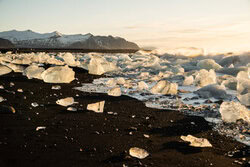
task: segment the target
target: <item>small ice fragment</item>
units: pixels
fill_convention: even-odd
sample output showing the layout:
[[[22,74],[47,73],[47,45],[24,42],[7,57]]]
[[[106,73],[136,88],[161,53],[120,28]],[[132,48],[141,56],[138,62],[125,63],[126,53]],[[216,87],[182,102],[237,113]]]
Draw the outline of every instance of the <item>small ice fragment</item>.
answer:
[[[36,128],[36,131],[43,130],[45,130],[47,128],[43,126],[40,126]]]
[[[53,85],[51,89],[56,90],[60,90],[61,88],[61,86],[59,85]]]
[[[77,109],[73,107],[68,107],[67,110],[70,111],[77,111]]]
[[[17,89],[17,93],[18,92],[22,93],[24,91],[21,89]]]
[[[192,75],[190,76],[186,76],[182,84],[182,85],[187,86],[188,85],[192,85],[194,81],[194,79]]]
[[[56,103],[57,104],[62,106],[66,106],[64,107],[74,104],[74,98],[72,97],[68,97],[66,98],[57,100]]]
[[[33,106],[31,107],[38,107],[40,105],[38,103],[34,102],[30,104]]]
[[[126,83],[124,82],[126,82],[124,78],[121,77],[117,79],[117,84],[122,85]]]
[[[148,89],[148,85],[143,81],[140,81],[138,84],[138,90],[143,90],[146,89],[144,90]]]
[[[191,135],[186,135],[188,136],[182,136],[180,137],[183,141],[190,142],[190,146],[197,147],[212,147],[212,146],[208,140],[204,138],[197,138]]]
[[[0,102],[4,101],[4,98],[0,96]]]
[[[103,113],[103,112],[105,101],[102,101],[100,102],[89,104],[88,103],[87,110],[95,111],[93,112],[99,113]]]
[[[121,96],[121,91],[120,87],[116,87],[114,88],[113,88],[109,90],[108,91],[108,95],[113,96],[117,96],[115,97]]]
[[[143,159],[147,157],[148,155],[149,157],[149,153],[145,150],[137,147],[133,147],[129,149],[129,152],[130,156],[140,159]]]

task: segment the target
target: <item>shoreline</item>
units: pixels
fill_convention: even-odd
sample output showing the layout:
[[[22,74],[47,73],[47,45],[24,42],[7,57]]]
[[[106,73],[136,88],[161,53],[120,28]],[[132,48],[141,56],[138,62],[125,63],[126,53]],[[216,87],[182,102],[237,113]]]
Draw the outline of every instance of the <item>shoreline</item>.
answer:
[[[212,130],[212,126],[202,117],[184,115],[183,113],[172,111],[147,108],[144,103],[133,98],[125,96],[117,97],[112,97],[104,94],[81,92],[71,88],[81,86],[81,83],[90,83],[95,79],[103,76],[99,76],[89,75],[87,71],[79,68],[74,68],[77,79],[69,84],[49,84],[39,80],[33,79],[29,80],[20,73],[16,73],[12,72],[6,75],[0,76],[0,85],[4,85],[4,89],[0,89],[1,95],[8,100],[0,103],[0,105],[12,106],[16,109],[16,114],[0,114],[0,129],[2,133],[0,135],[0,166],[20,166],[20,162],[24,166],[116,166],[225,166],[246,166],[249,160],[249,153],[243,154],[249,148],[229,137],[223,136]],[[199,137],[203,137],[209,140],[213,146],[212,148],[198,148],[192,147],[180,139],[180,135],[187,135],[189,134]],[[142,160],[130,157],[128,153],[129,148],[136,146],[146,149],[150,154],[150,156]],[[56,104],[56,100],[64,97],[74,97],[76,102],[73,106],[79,110],[77,112],[67,111],[65,107],[60,106]],[[105,100],[104,113],[96,113],[86,110],[87,104]],[[52,85],[61,85],[61,90],[51,90]],[[36,131],[37,126],[45,126],[46,130]],[[37,107],[32,107],[32,102],[36,102],[40,105]],[[238,154],[229,155],[230,152],[235,152]],[[24,92],[18,92],[17,89],[22,89]],[[149,135],[149,138],[144,137],[144,134]],[[117,115],[111,114],[107,112],[117,113]],[[12,82],[14,86],[9,85]]]

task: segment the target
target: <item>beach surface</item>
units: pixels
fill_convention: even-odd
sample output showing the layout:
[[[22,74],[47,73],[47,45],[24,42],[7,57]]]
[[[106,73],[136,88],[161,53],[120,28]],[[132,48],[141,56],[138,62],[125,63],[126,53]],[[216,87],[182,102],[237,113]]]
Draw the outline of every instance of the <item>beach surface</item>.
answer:
[[[12,72],[8,74],[0,76],[0,84],[5,88],[0,90],[0,94],[7,100],[0,103],[2,109],[10,106],[15,109],[15,113],[7,112],[0,114],[0,166],[86,166],[152,166],[156,167],[160,166],[164,167],[169,166],[195,166],[199,167],[204,166],[218,166],[222,167],[237,166],[247,166],[250,159],[247,147],[231,138],[218,134],[218,132],[212,130],[211,124],[201,117],[191,116],[187,116],[180,112],[147,108],[143,102],[137,100],[127,96],[114,97],[103,94],[84,92],[73,89],[75,87],[79,87],[83,83],[92,83],[92,80],[103,76],[89,75],[87,71],[79,68],[74,68],[77,79],[69,84],[49,84],[37,79],[29,79],[21,74]],[[188,143],[181,140],[180,136],[189,134],[194,136],[208,139],[212,146],[207,148],[191,147]],[[78,111],[68,111],[67,108],[56,104],[56,100],[72,96],[76,102],[72,106]],[[142,148],[148,151],[149,156],[144,159],[138,159],[129,155],[129,148],[136,147]],[[104,113],[96,113],[86,109],[88,104],[97,102],[105,100]],[[51,89],[53,85],[60,85],[62,89],[58,90]]]

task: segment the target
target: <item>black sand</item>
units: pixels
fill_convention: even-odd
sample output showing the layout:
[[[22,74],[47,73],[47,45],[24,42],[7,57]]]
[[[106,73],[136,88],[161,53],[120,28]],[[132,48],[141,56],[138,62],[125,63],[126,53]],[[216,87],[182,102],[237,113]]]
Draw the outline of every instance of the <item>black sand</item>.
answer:
[[[155,167],[180,166],[186,167],[191,166],[217,166],[221,167],[238,166],[247,166],[247,162],[250,160],[249,155],[244,154],[244,150],[230,157],[226,154],[231,151],[242,150],[246,149],[244,145],[224,136],[219,135],[217,132],[213,131],[211,127],[202,117],[186,116],[178,112],[148,108],[141,102],[129,97],[124,96],[118,97],[111,97],[104,94],[86,93],[75,90],[71,88],[82,85],[75,80],[69,84],[48,84],[36,79],[29,80],[20,73],[11,73],[0,77],[0,85],[3,85],[5,89],[0,91],[0,95],[8,100],[0,103],[0,105],[11,106],[15,108],[16,112],[15,114],[0,113],[0,167],[15,166],[30,166],[35,167],[54,166],[79,166],[83,167],[104,166],[151,166]],[[191,147],[180,139],[180,135],[188,135],[207,138],[213,146],[212,148],[197,148]],[[57,99],[73,96],[78,103],[74,105],[79,111],[73,112],[67,111],[65,107],[60,106],[55,103]],[[134,146],[146,149],[150,154],[150,156],[142,160],[130,157],[128,153],[129,148]],[[87,104],[100,101],[106,100],[105,104],[104,113],[96,113],[86,110]],[[85,83],[91,82],[96,77],[89,75],[85,70],[74,69],[80,82]],[[51,90],[52,85],[61,85],[62,90]],[[36,131],[37,126],[46,126],[45,130]],[[35,107],[31,106],[31,102],[36,102],[41,106]],[[118,115],[111,115],[106,112],[116,112]],[[24,92],[16,92],[20,87]],[[149,138],[144,137],[143,134],[149,134]],[[10,87],[12,81],[15,85]],[[246,158],[245,162],[242,158]]]

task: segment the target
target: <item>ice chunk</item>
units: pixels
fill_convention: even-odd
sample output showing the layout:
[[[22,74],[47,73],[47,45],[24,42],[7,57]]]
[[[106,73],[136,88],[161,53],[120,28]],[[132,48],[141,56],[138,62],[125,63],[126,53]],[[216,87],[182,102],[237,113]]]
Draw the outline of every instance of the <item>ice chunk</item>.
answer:
[[[237,79],[235,78],[230,78],[230,79],[222,81],[221,85],[222,85],[228,88],[229,89],[233,90],[237,90]]]
[[[104,73],[113,71],[117,70],[117,69],[116,65],[111,62],[106,61],[103,57],[93,56],[91,59],[89,64],[88,67],[89,74],[100,75],[104,74]]]
[[[53,85],[51,89],[56,90],[60,90],[61,88],[61,86],[59,85]]]
[[[148,155],[149,157],[149,153],[144,149],[142,149],[137,147],[133,147],[129,149],[129,152],[130,156],[140,159],[143,159],[147,157]]]
[[[114,88],[113,88],[109,90],[108,91],[108,95],[113,96],[121,96],[121,91],[120,87],[116,87]]]
[[[220,105],[220,109],[219,110],[221,114],[222,118],[223,121],[228,122],[235,122],[239,119],[243,119],[245,121],[250,123],[250,113],[249,109],[248,109],[243,105],[238,102],[224,102]]]
[[[243,95],[238,95],[237,98],[239,99],[240,103],[246,106],[250,106],[250,93],[247,93]]]
[[[65,63],[70,66],[76,66],[76,63],[75,58],[72,54],[67,52],[68,53],[62,54],[59,56],[62,57]]]
[[[151,92],[151,93],[156,94],[177,94],[178,85],[175,83],[171,83],[167,81],[163,80],[162,80],[160,81],[156,84],[156,85],[152,87]]]
[[[40,126],[36,128],[36,131],[43,130],[45,130],[47,128],[43,126]]]
[[[66,98],[57,100],[56,103],[57,104],[62,106],[66,106],[64,107],[74,104],[74,98],[72,97],[68,97]]]
[[[4,101],[4,98],[0,96],[0,102]]]
[[[23,75],[27,76],[29,80],[30,79],[34,78],[38,79],[42,79],[41,74],[46,70],[42,67],[38,67],[40,66],[34,64],[32,65],[31,65],[24,70]]]
[[[112,87],[116,86],[117,83],[115,79],[113,78],[109,79],[106,83],[106,84],[108,87]]]
[[[40,105],[36,102],[32,102],[34,103],[31,103],[32,107],[38,107]]]
[[[246,71],[249,69],[246,67],[241,67],[229,68],[223,67],[225,68],[222,68],[216,71],[216,72],[230,75],[235,76],[241,71]]]
[[[185,78],[182,84],[182,85],[187,86],[188,85],[192,85],[194,81],[194,79],[192,75],[190,76],[185,76]]]
[[[195,78],[195,84],[201,87],[203,87],[210,84],[215,84],[217,82],[216,79],[216,75],[215,71],[211,69],[211,70],[208,71],[204,69],[201,69],[198,73]]]
[[[212,59],[203,59],[205,60],[200,60],[197,64],[197,65],[199,68],[208,70],[212,69],[217,70],[221,68],[223,68]]]
[[[126,83],[124,82],[126,82],[124,78],[120,77],[118,78],[117,79],[117,84],[122,85]]]
[[[5,66],[1,65],[0,66],[0,76],[3,75],[4,75],[9,73],[13,70]]]
[[[237,91],[239,94],[243,94],[250,93],[250,81],[249,77],[248,72],[242,71],[238,73],[237,78],[238,82],[237,83]]]
[[[67,110],[70,111],[75,111],[73,112],[77,111],[77,109],[73,107],[68,107]]]
[[[141,90],[148,89],[148,85],[143,81],[140,81],[138,84],[138,90]]]
[[[93,112],[99,113],[103,113],[103,112],[105,101],[102,101],[100,102],[89,104],[88,103],[87,110],[95,111]]]
[[[231,96],[226,93],[225,89],[226,88],[220,85],[215,84],[211,84],[201,88],[194,92],[195,93],[199,95],[200,97],[205,98],[211,98],[211,97],[219,99],[229,99]]]
[[[11,69],[15,72],[23,72],[24,71],[24,67],[23,66],[10,63],[3,63],[1,64],[5,65]]]
[[[208,140],[204,138],[198,138],[191,135],[186,135],[188,136],[182,136],[180,137],[183,141],[190,142],[190,146],[197,147],[212,147],[212,146]]]
[[[51,67],[44,71],[41,75],[41,76],[44,81],[44,82],[51,83],[69,83],[75,79],[75,73],[72,69],[67,66],[57,66],[55,67]]]

